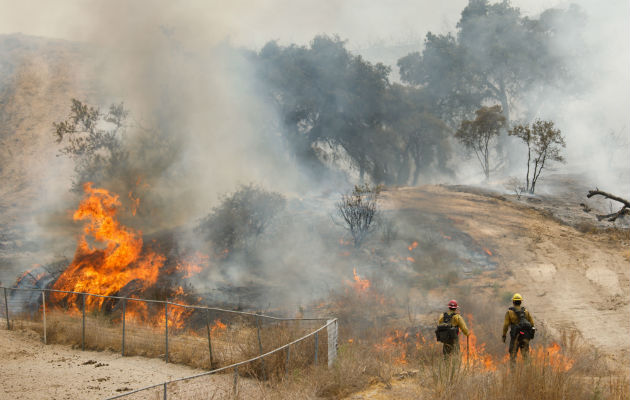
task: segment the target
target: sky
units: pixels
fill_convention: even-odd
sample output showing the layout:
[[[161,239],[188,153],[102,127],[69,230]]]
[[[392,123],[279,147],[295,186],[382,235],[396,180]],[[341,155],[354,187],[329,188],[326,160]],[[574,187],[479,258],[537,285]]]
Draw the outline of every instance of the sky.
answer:
[[[169,15],[177,20],[184,13],[195,28],[199,29],[198,21],[205,21],[205,33],[212,32],[212,37],[226,39],[235,44],[257,48],[270,40],[278,40],[282,43],[306,43],[319,33],[339,34],[342,39],[348,39],[351,45],[359,47],[382,41],[405,42],[423,37],[428,30],[439,33],[445,33],[454,29],[460,13],[468,0],[437,1],[433,0],[401,0],[379,1],[351,0],[261,0],[255,1],[239,0],[227,2],[195,0],[177,1],[157,0],[149,3],[148,7],[142,6],[133,17],[139,19],[146,15],[158,13],[163,14],[162,23],[168,28]],[[66,0],[62,2],[52,2],[44,0],[0,0],[0,33],[19,33],[72,40],[82,40],[91,35],[94,19],[98,18],[104,8],[113,9],[121,2],[86,0]],[[554,0],[519,0],[511,2],[526,14],[533,15],[554,5],[565,6],[569,2]],[[125,6],[120,7],[120,18],[127,18],[132,11],[127,1]]]

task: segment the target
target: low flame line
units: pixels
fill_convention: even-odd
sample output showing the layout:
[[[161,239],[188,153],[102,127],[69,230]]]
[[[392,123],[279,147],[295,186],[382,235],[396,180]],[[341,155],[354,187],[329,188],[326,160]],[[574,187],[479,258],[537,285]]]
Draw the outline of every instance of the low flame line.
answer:
[[[292,318],[276,317],[272,316],[241,311],[228,310],[219,308],[212,307],[188,305],[159,300],[144,299],[138,298],[131,298],[119,296],[102,295],[83,292],[64,291],[60,290],[52,289],[24,288],[12,288],[0,286],[0,289],[29,291],[42,292],[50,292],[70,294],[74,294],[92,296],[103,298],[138,301],[141,302],[165,304],[187,308],[225,312],[235,314],[259,317],[276,320],[285,321],[303,320],[304,321],[326,321],[332,318]]]

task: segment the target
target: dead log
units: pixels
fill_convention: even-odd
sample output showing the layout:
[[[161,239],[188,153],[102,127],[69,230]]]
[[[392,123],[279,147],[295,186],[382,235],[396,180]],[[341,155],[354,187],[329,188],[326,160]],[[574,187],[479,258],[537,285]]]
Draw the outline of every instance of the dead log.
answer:
[[[622,203],[623,205],[621,209],[614,213],[603,215],[595,215],[599,221],[606,219],[611,222],[614,222],[617,218],[622,217],[626,215],[630,215],[630,202],[622,198],[600,190],[597,188],[594,190],[590,190],[587,195],[587,199],[597,195],[600,195],[606,198]]]

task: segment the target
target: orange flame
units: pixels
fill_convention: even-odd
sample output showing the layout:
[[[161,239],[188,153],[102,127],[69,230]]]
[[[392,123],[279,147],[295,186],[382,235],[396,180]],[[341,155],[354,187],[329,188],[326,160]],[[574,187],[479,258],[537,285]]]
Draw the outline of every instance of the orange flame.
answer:
[[[217,332],[224,331],[227,329],[227,325],[223,323],[218,319],[217,318],[214,322],[214,324],[211,328],[211,334],[216,334]]]
[[[371,284],[369,280],[367,279],[361,279],[357,273],[357,272],[356,268],[353,268],[353,277],[354,281],[352,284],[355,289],[359,292],[364,292],[368,290]]]
[[[545,348],[540,347],[536,348],[533,352],[533,357],[538,361],[549,364],[553,368],[559,370],[565,371],[569,371],[572,367],[575,361],[572,359],[560,353],[561,348],[558,344],[554,342],[549,346]]]
[[[413,257],[407,257],[407,259],[406,257],[407,261],[412,262],[412,263],[416,261],[415,260]]]
[[[345,240],[344,238],[340,238],[339,243],[342,246],[348,246],[352,244],[353,242],[349,240]]]
[[[405,332],[394,328],[383,341],[382,343],[374,345],[377,350],[391,354],[394,358],[394,363],[396,364],[403,365],[408,363],[407,358],[408,346],[410,346],[410,336],[409,332]],[[419,335],[415,336],[418,340]]]
[[[138,197],[133,198],[133,193],[131,190],[128,194],[128,196],[132,203],[132,215],[135,216],[140,203],[140,198]]]
[[[493,254],[489,249],[485,248],[482,249],[490,256],[493,256]]]
[[[186,279],[198,274],[203,270],[201,265],[208,266],[209,256],[199,252],[196,252],[193,256],[189,257],[181,263],[176,266],[176,270],[184,273],[183,279],[184,278]]]
[[[144,289],[157,281],[159,270],[165,262],[165,256],[151,252],[141,255],[143,243],[141,232],[121,225],[116,218],[117,209],[121,204],[118,197],[101,188],[93,188],[91,183],[85,183],[84,188],[86,195],[73,215],[74,220],[86,220],[73,261],[54,284],[53,289],[107,295],[117,294],[126,285],[135,279]],[[85,304],[89,306],[96,303],[99,309],[105,299],[88,296]],[[87,239],[90,235],[96,243],[105,243],[105,249],[91,248]],[[76,295],[65,296],[70,303],[76,302]]]
[[[411,251],[415,249],[418,245],[418,243],[419,242],[415,241],[410,245],[408,246],[408,250]]]
[[[492,356],[486,353],[485,343],[478,344],[477,336],[471,332],[468,338],[467,343],[468,348],[461,352],[462,362],[470,367],[477,367],[489,371],[495,371],[497,368]]]

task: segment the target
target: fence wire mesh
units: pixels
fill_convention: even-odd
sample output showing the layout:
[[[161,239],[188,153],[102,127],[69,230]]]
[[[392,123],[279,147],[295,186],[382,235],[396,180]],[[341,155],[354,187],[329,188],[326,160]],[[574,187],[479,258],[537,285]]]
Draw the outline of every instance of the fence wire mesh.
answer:
[[[147,399],[163,399],[168,398],[199,399],[248,398],[258,398],[259,389],[256,383],[274,379],[282,379],[292,372],[310,365],[328,362],[336,353],[336,343],[328,343],[332,327],[336,333],[337,320],[288,318],[281,318],[258,314],[160,301],[50,290],[0,287],[0,314],[2,325],[7,329],[30,329],[40,334],[44,342],[64,344],[87,350],[107,350],[119,352],[124,356],[140,355],[209,370],[209,373],[164,383],[127,394],[122,394],[112,398]]]

